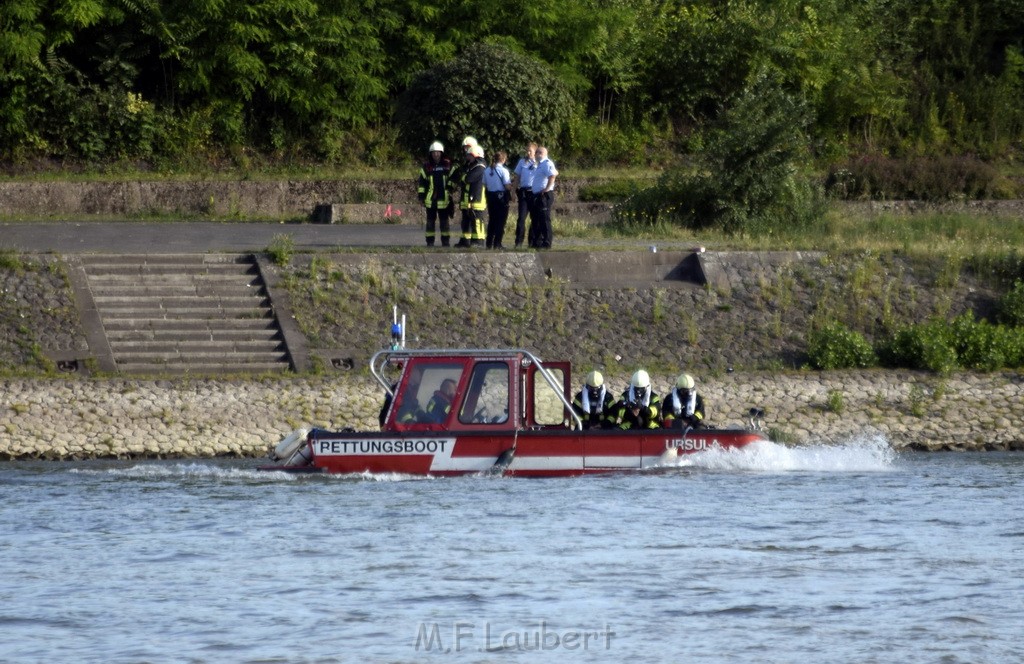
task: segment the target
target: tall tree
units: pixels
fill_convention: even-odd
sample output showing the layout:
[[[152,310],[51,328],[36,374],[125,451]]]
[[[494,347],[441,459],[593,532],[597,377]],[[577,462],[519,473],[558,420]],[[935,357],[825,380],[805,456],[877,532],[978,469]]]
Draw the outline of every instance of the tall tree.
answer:
[[[439,140],[456,145],[465,134],[472,134],[489,150],[503,149],[513,151],[529,140],[556,141],[573,108],[569,93],[543,62],[507,48],[493,45],[469,46],[455,59],[422,72],[399,98],[396,115],[404,145],[415,153],[422,153],[430,141]]]

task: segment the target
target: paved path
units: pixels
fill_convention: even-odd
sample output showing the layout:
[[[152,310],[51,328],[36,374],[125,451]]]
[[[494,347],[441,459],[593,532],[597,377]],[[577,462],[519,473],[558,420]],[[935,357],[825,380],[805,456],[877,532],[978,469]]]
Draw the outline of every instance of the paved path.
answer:
[[[296,249],[321,251],[347,247],[387,248],[400,247],[425,247],[422,226],[414,224],[298,224],[231,222],[123,222],[67,221],[63,222],[20,222],[0,223],[0,249],[31,253],[202,253],[211,252],[240,253],[265,251],[276,235],[286,234],[292,237]],[[555,249],[581,248],[602,250],[633,249],[648,250],[652,241],[623,239],[612,240],[561,238],[555,237]],[[694,246],[691,241],[657,241],[661,250],[684,250]],[[453,231],[453,242],[458,239],[457,231]],[[511,229],[506,231],[506,241],[510,236]]]
[[[263,251],[277,234],[291,235],[297,249],[320,250],[342,247],[389,247],[400,246],[417,247],[423,245],[423,232],[418,225],[358,224],[332,225],[312,224],[181,222],[74,222],[44,223],[0,223],[0,249],[25,252],[88,253],[186,253]]]

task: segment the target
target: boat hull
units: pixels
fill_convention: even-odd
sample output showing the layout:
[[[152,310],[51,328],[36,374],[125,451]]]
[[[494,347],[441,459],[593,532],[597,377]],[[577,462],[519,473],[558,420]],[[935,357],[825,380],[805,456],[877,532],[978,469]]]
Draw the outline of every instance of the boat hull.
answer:
[[[710,429],[687,432],[669,429],[642,431],[521,431],[511,435],[495,435],[489,432],[450,432],[402,437],[392,433],[356,433],[313,430],[308,439],[312,455],[308,468],[330,473],[394,473],[431,476],[449,476],[495,472],[510,476],[535,477],[567,476],[637,470],[662,466],[678,456],[716,449],[740,448],[767,439],[761,432],[729,429]]]

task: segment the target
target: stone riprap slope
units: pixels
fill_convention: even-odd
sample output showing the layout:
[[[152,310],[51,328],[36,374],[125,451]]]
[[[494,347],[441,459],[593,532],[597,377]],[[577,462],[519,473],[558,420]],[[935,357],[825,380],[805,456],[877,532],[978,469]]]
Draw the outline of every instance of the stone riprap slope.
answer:
[[[24,256],[5,253],[5,259],[0,265],[0,370],[15,371],[39,371],[54,357],[79,356],[88,351],[88,345],[68,280],[66,265],[56,256]]]
[[[5,380],[0,388],[0,459],[38,458],[262,456],[293,429],[302,426],[375,428],[381,393],[370,378],[347,373],[332,377],[249,381]],[[720,426],[742,426],[745,411],[754,404],[767,409],[766,429],[790,443],[835,444],[884,441],[896,448],[931,449],[1024,449],[1019,423],[1024,420],[1024,382],[1019,374],[957,375],[942,379],[923,374],[896,372],[797,373],[736,373],[701,381],[711,420]],[[665,389],[673,377],[655,374],[652,379],[657,389]],[[842,394],[842,412],[830,407],[835,392]],[[620,389],[626,383],[618,378],[613,387]]]

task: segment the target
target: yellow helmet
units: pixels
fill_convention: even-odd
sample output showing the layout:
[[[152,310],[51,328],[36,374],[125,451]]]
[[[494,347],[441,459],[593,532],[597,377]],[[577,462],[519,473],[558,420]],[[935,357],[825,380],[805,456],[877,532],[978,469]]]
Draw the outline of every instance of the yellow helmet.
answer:
[[[688,374],[684,373],[679,375],[676,381],[676,388],[689,390],[695,388],[695,382],[693,378]]]
[[[597,388],[603,386],[604,380],[603,375],[598,371],[594,370],[589,373],[586,378],[586,386]]]
[[[635,372],[632,377],[630,383],[631,387],[642,389],[645,389],[650,386],[650,378],[648,372],[642,369]]]

